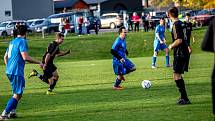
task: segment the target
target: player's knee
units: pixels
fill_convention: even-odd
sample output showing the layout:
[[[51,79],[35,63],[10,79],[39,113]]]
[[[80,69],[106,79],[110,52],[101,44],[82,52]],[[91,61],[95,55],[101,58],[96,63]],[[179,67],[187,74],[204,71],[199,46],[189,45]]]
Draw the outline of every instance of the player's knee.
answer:
[[[23,94],[14,94],[13,97],[14,98],[18,101],[21,99],[22,95]]]

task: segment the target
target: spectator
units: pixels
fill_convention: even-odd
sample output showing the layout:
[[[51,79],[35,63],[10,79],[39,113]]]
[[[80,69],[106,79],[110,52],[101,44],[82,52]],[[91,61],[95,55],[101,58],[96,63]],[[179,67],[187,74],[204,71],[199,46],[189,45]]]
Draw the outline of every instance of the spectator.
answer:
[[[149,28],[149,25],[150,15],[148,14],[147,13],[144,24],[144,28],[145,32],[148,32]]]
[[[145,14],[143,13],[145,12],[142,12],[141,17],[143,27],[145,32],[146,32],[145,24],[146,18]]]
[[[82,25],[84,21],[82,15],[80,18],[79,16],[78,23],[79,37],[82,33]]]
[[[59,24],[59,29],[58,27],[59,31],[59,32],[63,33],[64,31],[64,19],[62,17],[61,20]]]
[[[136,12],[134,12],[132,18],[133,23],[134,21],[134,27],[135,25],[134,29],[136,32],[139,31],[139,25],[140,19]]]
[[[65,38],[67,34],[70,29],[70,25],[68,17],[65,21],[64,28],[65,33],[64,31],[64,36]]]
[[[128,29],[129,31],[133,31],[133,23],[132,19],[128,14]]]
[[[90,23],[88,19],[86,18],[84,22],[87,32],[88,36],[90,33]]]

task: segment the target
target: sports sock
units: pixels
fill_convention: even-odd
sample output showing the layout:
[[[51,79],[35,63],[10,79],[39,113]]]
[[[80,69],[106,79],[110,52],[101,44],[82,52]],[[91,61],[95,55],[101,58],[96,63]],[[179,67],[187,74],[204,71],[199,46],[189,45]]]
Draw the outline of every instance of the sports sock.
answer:
[[[10,111],[13,111],[11,110],[16,109],[18,102],[15,98],[11,97],[13,98],[10,98],[10,100],[8,102],[5,110],[6,114],[10,113]]]
[[[169,63],[169,56],[167,54],[166,59],[166,64],[168,67]]]
[[[116,83],[115,81],[114,87],[118,87],[120,84],[121,82],[122,81],[117,78],[116,79]]]
[[[158,57],[154,56],[152,58],[152,66],[155,66],[156,60],[156,58]]]
[[[50,85],[50,89],[53,90],[56,85],[56,84],[58,80],[55,80],[54,78],[53,82],[54,83]]]
[[[44,82],[48,84],[49,84],[48,78],[46,76],[38,74],[39,76],[38,77]]]
[[[189,100],[187,96],[187,95],[184,82],[183,77],[182,79],[176,80],[175,81],[179,91],[181,94],[181,99]]]

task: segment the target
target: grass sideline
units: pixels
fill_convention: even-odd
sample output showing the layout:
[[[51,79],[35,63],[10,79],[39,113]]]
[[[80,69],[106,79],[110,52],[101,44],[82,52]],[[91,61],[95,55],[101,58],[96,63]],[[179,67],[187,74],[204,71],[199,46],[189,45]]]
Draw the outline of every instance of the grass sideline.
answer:
[[[102,36],[100,40],[92,39],[91,41],[89,37],[96,38],[98,37],[94,35],[78,37],[69,37],[66,39],[73,38],[70,42],[69,40],[61,47],[66,48],[71,46],[73,49],[73,55],[56,60],[60,77],[59,81],[56,88],[57,95],[44,95],[47,89],[47,85],[41,82],[36,78],[26,79],[26,87],[24,95],[19,105],[17,110],[19,118],[13,121],[57,121],[61,120],[70,121],[70,120],[77,121],[145,121],[209,121],[213,120],[211,106],[211,85],[210,81],[211,69],[213,62],[213,54],[203,53],[199,48],[203,34],[205,30],[203,29],[194,31],[197,37],[196,43],[193,44],[193,53],[191,57],[189,72],[184,75],[187,91],[192,103],[191,105],[183,106],[176,105],[176,101],[179,95],[174,82],[172,79],[172,69],[165,67],[165,56],[159,56],[157,61],[159,68],[155,69],[156,70],[151,69],[151,45],[146,45],[146,50],[143,52],[140,39],[153,38],[153,32],[148,33],[144,36],[139,33],[129,33],[127,41],[131,59],[137,65],[137,71],[126,76],[127,81],[122,83],[126,90],[119,91],[115,91],[111,89],[115,79],[112,69],[112,64],[111,55],[108,53],[113,41],[117,34],[113,33],[107,33]],[[7,78],[4,73],[5,65],[0,65],[0,73],[3,73],[0,77],[0,111],[3,110],[7,101],[11,95],[11,89]],[[31,36],[29,42],[31,56],[40,58],[42,53],[43,49],[53,37],[48,38],[45,40],[40,40],[39,38]],[[152,84],[152,88],[148,89],[143,89],[141,86],[141,81],[145,79],[151,80]],[[26,64],[25,77],[33,69],[38,68],[36,65]],[[99,55],[99,48],[97,44],[94,48],[94,43],[99,43],[102,48],[103,52],[108,52]],[[95,52],[91,59],[85,57],[90,56],[91,52]],[[108,42],[104,46],[103,37]],[[91,43],[85,50],[87,43]],[[91,51],[90,53],[85,53],[86,50]],[[139,42],[139,44],[133,44],[133,42]],[[136,53],[141,53],[141,55],[136,55]],[[78,57],[72,57],[77,54]],[[147,42],[152,43],[148,39]],[[74,41],[78,41],[76,45]],[[78,53],[83,55],[78,56]],[[144,56],[142,57],[135,57],[137,56]],[[134,38],[140,38],[137,40]],[[94,57],[96,54],[98,57]]]

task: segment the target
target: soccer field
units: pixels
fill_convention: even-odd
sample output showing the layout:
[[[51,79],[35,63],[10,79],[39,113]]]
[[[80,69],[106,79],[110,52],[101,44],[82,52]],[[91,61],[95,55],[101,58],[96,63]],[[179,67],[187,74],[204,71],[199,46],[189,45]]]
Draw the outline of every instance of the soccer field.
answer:
[[[26,86],[23,97],[17,108],[17,112],[18,118],[13,121],[213,121],[212,113],[211,90],[211,83],[210,79],[212,67],[214,59],[213,54],[201,52],[200,45],[205,29],[195,31],[196,42],[192,45],[193,49],[193,53],[191,56],[189,72],[184,74],[184,79],[186,84],[187,92],[192,104],[183,106],[176,105],[176,102],[179,97],[179,93],[172,78],[172,68],[165,68],[165,61],[164,52],[160,53],[157,61],[158,69],[151,69],[151,61],[153,37],[153,31],[143,35],[140,33],[129,33],[127,41],[129,54],[130,59],[136,64],[137,70],[126,76],[126,81],[122,83],[124,90],[111,90],[116,77],[113,72],[112,67],[112,60],[109,51],[112,43],[117,35],[112,33],[101,34],[98,36],[93,35],[80,37],[72,36],[67,38],[61,48],[63,49],[72,48],[72,55],[56,59],[56,63],[60,77],[55,89],[56,95],[46,95],[48,86],[35,77],[26,80]],[[0,64],[0,112],[3,111],[8,100],[11,96],[11,88],[8,80],[5,74],[5,68],[1,59]],[[30,56],[39,58],[40,60],[47,45],[54,38],[49,36],[44,40],[38,37],[31,36],[29,40]],[[42,72],[37,65],[30,64],[26,64],[25,73],[26,77],[33,69],[37,69]],[[141,82],[146,79],[152,81],[152,87],[149,89],[142,89]],[[7,44],[1,43],[0,48],[1,58]],[[168,44],[171,36],[167,35]],[[172,62],[172,55],[169,60]]]
[[[59,68],[60,78],[56,88],[57,95],[45,95],[48,86],[40,81],[36,78],[26,79],[26,87],[24,95],[19,105],[17,110],[19,118],[15,119],[22,121],[57,121],[61,120],[68,121],[143,121],[211,121],[212,119],[210,83],[210,77],[213,58],[212,54],[196,54],[191,56],[190,71],[183,76],[186,81],[188,94],[192,103],[191,105],[181,106],[175,104],[179,94],[172,79],[172,69],[164,67],[165,63],[164,57],[159,57],[158,62],[159,68],[153,70],[150,65],[151,61],[151,57],[134,58],[130,59],[137,65],[137,71],[126,76],[127,80],[123,84],[126,90],[117,91],[112,89],[112,85],[115,79],[113,74],[111,65],[112,61],[110,60],[87,61],[71,62],[58,62],[57,65]],[[2,77],[0,88],[1,95],[0,108],[2,111],[6,102],[10,96],[11,91],[7,80],[5,76]],[[143,89],[141,86],[141,82],[144,78],[152,81],[152,87],[149,89]],[[38,68],[37,66],[28,64],[26,68],[26,74],[30,72],[33,68]],[[0,70],[3,70],[2,65]]]

